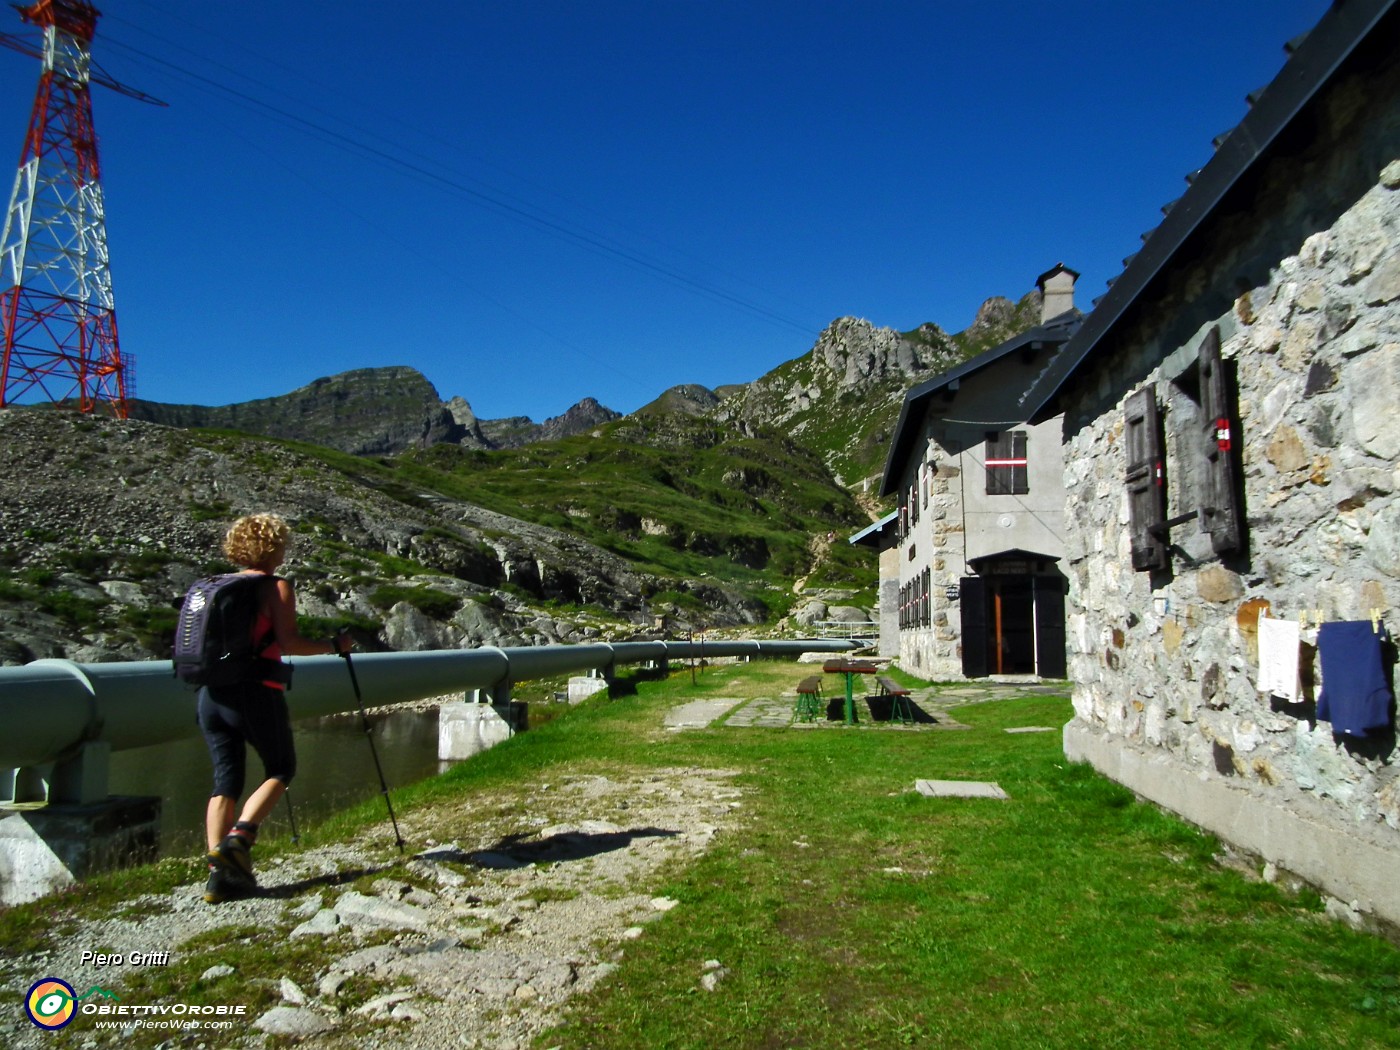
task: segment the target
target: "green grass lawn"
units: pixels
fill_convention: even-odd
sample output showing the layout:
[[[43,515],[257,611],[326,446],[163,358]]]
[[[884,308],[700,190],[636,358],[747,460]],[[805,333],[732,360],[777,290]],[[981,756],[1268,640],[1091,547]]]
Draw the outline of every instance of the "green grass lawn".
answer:
[[[746,824],[659,891],[683,904],[626,951],[625,962],[605,987],[574,1004],[569,1023],[537,1044],[575,1048],[980,1047],[1384,1047],[1398,1044],[1400,953],[1387,942],[1325,921],[1316,896],[1295,898],[1216,864],[1217,842],[1083,767],[1065,762],[1057,733],[1006,734],[1008,726],[1060,725],[1071,716],[1067,700],[1037,698],[959,707],[956,715],[971,731],[709,729],[662,736],[654,730],[665,707],[699,696],[789,693],[805,669],[788,662],[708,669],[694,688],[687,674],[637,685],[637,692],[558,725],[581,761],[709,765],[740,769],[748,795]],[[1010,795],[1009,801],[927,798],[910,790],[919,778],[993,780]],[[499,763],[562,761],[548,731]],[[713,993],[699,989],[705,961],[718,960],[728,972]]]
[[[710,728],[667,733],[661,717],[673,705],[705,697],[789,696],[811,667],[789,661],[736,666],[624,679],[611,699],[594,699],[425,783],[394,793],[402,816],[566,774],[697,766],[735,770],[744,794],[739,814],[701,858],[638,890],[681,902],[624,949],[618,970],[591,992],[573,999],[565,1025],[541,1036],[535,1046],[606,1050],[947,1047],[952,1048],[1375,1048],[1400,1046],[1400,949],[1326,920],[1316,895],[1291,896],[1216,863],[1217,842],[1088,770],[1065,762],[1058,733],[1006,734],[1008,726],[1061,726],[1071,715],[1067,699],[1035,698],[960,706],[953,712],[966,729],[915,731],[876,725],[808,729]],[[194,877],[169,864],[100,879],[65,898],[64,907],[109,913],[113,894]],[[995,780],[1010,799],[929,799],[911,790],[919,778]],[[303,833],[310,846],[384,821],[381,799]],[[42,904],[0,913],[0,944],[43,940]],[[724,968],[713,992],[699,980],[711,959]]]

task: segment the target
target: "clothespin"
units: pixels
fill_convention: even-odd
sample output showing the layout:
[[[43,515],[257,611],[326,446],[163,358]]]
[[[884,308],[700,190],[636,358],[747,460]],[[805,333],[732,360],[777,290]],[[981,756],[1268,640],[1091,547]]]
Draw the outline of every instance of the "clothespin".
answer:
[[[1379,608],[1372,608],[1370,611],[1370,617],[1373,628],[1373,633],[1380,634],[1380,622],[1382,610]]]
[[[1300,610],[1299,615],[1299,626],[1300,630],[1307,631],[1307,614],[1306,610]]]

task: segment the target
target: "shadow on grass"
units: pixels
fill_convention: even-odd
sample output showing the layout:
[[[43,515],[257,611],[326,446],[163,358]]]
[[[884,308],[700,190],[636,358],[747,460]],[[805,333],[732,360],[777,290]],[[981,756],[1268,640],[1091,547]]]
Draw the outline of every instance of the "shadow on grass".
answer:
[[[854,716],[857,722],[869,722],[873,724],[903,724],[903,719],[896,717],[891,697],[878,695],[867,695],[863,703],[858,698],[854,705]],[[940,722],[911,699],[907,704],[910,724],[918,725],[936,725]],[[826,716],[828,721],[843,721],[845,716],[845,697],[834,697],[827,701]]]

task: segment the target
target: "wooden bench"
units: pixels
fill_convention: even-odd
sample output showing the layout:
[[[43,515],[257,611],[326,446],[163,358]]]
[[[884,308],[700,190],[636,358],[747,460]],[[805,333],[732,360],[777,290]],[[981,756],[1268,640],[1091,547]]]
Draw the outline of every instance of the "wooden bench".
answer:
[[[822,683],[820,676],[811,676],[802,680],[797,687],[797,701],[795,709],[795,717],[802,721],[812,721],[817,717]]]
[[[891,696],[891,721],[898,720],[906,724],[911,724],[913,720],[912,706],[910,699],[910,690],[889,677],[885,676],[878,676],[877,680],[880,687],[881,695]]]

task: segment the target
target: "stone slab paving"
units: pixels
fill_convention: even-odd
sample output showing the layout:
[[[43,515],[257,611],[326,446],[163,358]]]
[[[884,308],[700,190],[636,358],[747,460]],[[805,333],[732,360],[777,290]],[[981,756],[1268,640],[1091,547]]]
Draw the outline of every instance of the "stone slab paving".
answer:
[[[855,728],[868,727],[914,732],[930,729],[968,729],[951,714],[952,708],[992,700],[1011,700],[1025,696],[1067,696],[1069,687],[1064,682],[1037,682],[1033,680],[1013,680],[1006,682],[961,682],[913,690],[909,698],[914,710],[914,725],[872,720],[869,705],[862,695],[855,700]],[[818,718],[810,722],[795,721],[796,693],[790,696],[760,697],[747,703],[737,700],[699,701],[703,703],[729,704],[702,723],[708,725],[736,704],[743,704],[724,720],[724,725],[737,728],[794,729],[848,728],[841,718]],[[681,723],[699,720],[705,713],[682,714],[697,704],[687,704],[682,708],[675,708],[665,721],[669,728],[685,728]],[[1058,728],[1050,725],[1027,725],[1006,730],[1010,732],[1058,732]],[[822,706],[835,697],[834,693],[822,700]]]
[[[794,723],[795,697],[781,698],[760,698],[752,700],[730,716],[724,724],[728,726],[737,727],[783,728],[794,725],[803,727],[804,723]]]
[[[915,719],[912,725],[894,721],[874,720],[865,696],[857,697],[855,707],[857,721],[855,728],[877,728],[903,731],[964,730],[970,728],[958,721],[950,711],[963,704],[1040,695],[1068,695],[1067,684],[1030,681],[993,682],[987,681],[932,686],[912,690],[910,697]],[[725,726],[737,728],[791,728],[795,729],[848,728],[842,719],[817,718],[809,722],[797,721],[795,717],[796,695],[792,694],[774,697],[762,697],[746,701],[730,698],[699,701],[673,708],[665,717],[666,728],[674,730],[707,726],[722,718]],[[1057,726],[1027,726],[1006,730],[1014,733],[1059,731]],[[820,701],[822,709],[834,698],[842,699],[833,693]]]
[[[677,731],[689,728],[704,728],[736,706],[743,702],[742,698],[715,698],[706,700],[696,701],[674,708],[667,712],[664,718],[664,725],[668,730]]]
[[[915,790],[921,794],[929,797],[984,798],[1004,800],[1010,798],[999,785],[993,782],[955,781],[919,779],[915,781]]]

